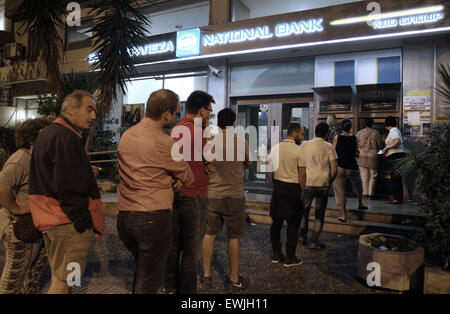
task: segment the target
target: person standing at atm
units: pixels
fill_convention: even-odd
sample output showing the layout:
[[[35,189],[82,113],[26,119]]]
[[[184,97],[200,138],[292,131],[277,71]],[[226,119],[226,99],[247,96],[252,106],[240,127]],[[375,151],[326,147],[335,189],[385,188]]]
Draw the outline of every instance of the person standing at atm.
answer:
[[[329,126],[329,134],[326,140],[330,143],[333,143],[335,137],[342,133],[342,129],[340,125],[339,125],[335,114],[329,114],[327,118],[327,123]]]
[[[385,142],[386,146],[383,150],[383,155],[385,156],[388,163],[391,174],[391,179],[390,194],[394,197],[387,203],[394,204],[401,204],[403,201],[403,189],[402,176],[397,176],[392,170],[392,163],[396,160],[405,157],[405,152],[403,146],[402,139],[402,135],[400,131],[397,127],[397,118],[390,116],[385,119],[385,128],[390,131]]]
[[[377,153],[381,148],[382,146],[380,133],[372,127],[374,122],[373,118],[367,118],[364,123],[365,127],[357,133],[357,139],[359,155],[357,162],[360,170],[363,186],[363,196],[368,199],[375,199],[375,192],[376,182],[378,175],[378,158]]]
[[[333,141],[333,147],[335,148],[338,158],[338,169],[337,176],[333,184],[336,201],[341,210],[341,216],[337,219],[342,222],[346,222],[346,186],[347,178],[351,183],[357,198],[358,204],[358,209],[365,209],[369,208],[362,203],[362,182],[356,159],[358,157],[357,140],[355,136],[350,133],[352,128],[352,121],[349,119],[345,119],[341,121],[342,134],[335,137]]]

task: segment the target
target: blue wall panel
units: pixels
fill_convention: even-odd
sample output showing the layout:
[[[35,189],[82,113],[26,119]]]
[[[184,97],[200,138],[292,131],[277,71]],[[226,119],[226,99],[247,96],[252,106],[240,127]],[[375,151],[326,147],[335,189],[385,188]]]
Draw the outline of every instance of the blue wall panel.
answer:
[[[401,82],[401,73],[400,60],[400,56],[396,56],[398,57],[394,57],[378,58],[377,61],[378,67],[377,71],[378,75],[378,83],[397,83]]]
[[[335,86],[354,86],[355,82],[355,61],[353,60],[350,60],[346,61],[339,61],[335,62]]]

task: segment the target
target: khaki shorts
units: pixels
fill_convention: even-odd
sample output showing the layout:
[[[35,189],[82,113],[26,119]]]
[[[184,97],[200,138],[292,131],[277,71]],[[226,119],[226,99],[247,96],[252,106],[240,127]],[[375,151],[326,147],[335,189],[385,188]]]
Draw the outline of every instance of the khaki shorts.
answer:
[[[80,268],[80,278],[83,274],[87,263],[87,259],[90,251],[94,236],[94,232],[91,228],[81,234],[75,230],[73,223],[58,226],[44,233],[44,240],[52,275],[61,281],[66,282],[68,275],[72,273],[76,268],[69,266],[69,270],[67,270],[68,264],[74,262],[79,264]]]
[[[227,227],[227,236],[231,239],[237,239],[241,237],[245,228],[245,198],[226,198],[218,199],[208,198],[207,201],[206,224],[206,234],[211,235],[216,235],[221,232],[224,222]]]

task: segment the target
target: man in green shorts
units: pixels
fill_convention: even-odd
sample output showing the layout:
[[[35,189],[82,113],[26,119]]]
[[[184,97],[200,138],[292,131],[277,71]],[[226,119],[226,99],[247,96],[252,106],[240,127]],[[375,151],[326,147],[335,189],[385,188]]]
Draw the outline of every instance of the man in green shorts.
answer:
[[[229,108],[225,108],[218,113],[218,124],[220,131],[213,143],[215,158],[213,162],[216,171],[209,174],[209,179],[207,195],[206,232],[203,242],[203,254],[204,274],[202,281],[204,288],[210,288],[212,284],[211,261],[214,250],[214,241],[217,234],[221,232],[224,222],[227,227],[227,234],[229,242],[230,281],[227,289],[229,293],[237,292],[246,288],[246,284],[243,277],[239,276],[240,240],[245,228],[245,201],[243,189],[243,168],[250,168],[252,163],[249,157],[249,151],[248,146],[245,140],[234,135],[234,127],[236,118],[236,114]],[[233,146],[227,147],[227,143],[233,143]]]

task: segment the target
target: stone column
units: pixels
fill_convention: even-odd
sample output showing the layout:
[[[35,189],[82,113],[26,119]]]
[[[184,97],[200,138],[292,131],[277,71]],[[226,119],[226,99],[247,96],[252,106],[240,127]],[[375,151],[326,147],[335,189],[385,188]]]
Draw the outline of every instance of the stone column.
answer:
[[[227,23],[231,21],[231,0],[210,0],[210,12],[209,25],[215,25]]]

